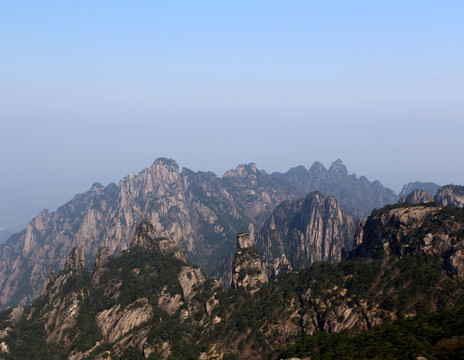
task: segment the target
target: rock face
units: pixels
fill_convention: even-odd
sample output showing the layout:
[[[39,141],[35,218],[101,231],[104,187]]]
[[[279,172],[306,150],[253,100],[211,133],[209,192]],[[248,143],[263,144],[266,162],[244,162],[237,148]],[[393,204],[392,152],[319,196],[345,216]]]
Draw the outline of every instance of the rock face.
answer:
[[[234,238],[236,233],[245,229],[252,233],[261,227],[277,205],[285,200],[294,200],[300,196],[305,196],[309,190],[318,189],[323,193],[339,196],[344,209],[353,209],[358,216],[363,216],[374,207],[378,208],[394,198],[394,194],[377,182],[371,183],[365,178],[349,175],[341,161],[337,161],[327,171],[321,164],[315,164],[309,171],[301,167],[291,170],[286,174],[269,174],[259,170],[254,164],[240,165],[235,169],[226,172],[222,178],[210,172],[195,172],[184,168],[181,172],[175,161],[161,158],[136,175],[130,174],[118,183],[105,186],[95,183],[87,193],[78,195],[52,213],[45,210],[32,220],[24,231],[14,235],[4,244],[0,245],[0,308],[28,303],[41,292],[43,282],[51,269],[57,271],[62,268],[68,255],[74,247],[82,247],[87,258],[92,261],[101,247],[105,246],[112,255],[129,246],[136,227],[144,219],[153,224],[156,236],[172,239],[186,251],[190,259],[210,274],[215,265],[223,256],[234,252]]]
[[[153,311],[146,298],[142,298],[137,300],[125,309],[121,309],[119,304],[112,307],[97,314],[96,321],[98,327],[102,335],[104,341],[108,343],[112,343],[120,339],[133,329],[139,326],[153,317]]]
[[[451,185],[447,185],[439,189],[435,197],[435,201],[445,206],[450,206],[459,208],[464,209],[464,186]]]
[[[118,183],[105,187],[95,183],[88,192],[76,196],[69,202],[52,213],[45,210],[32,220],[25,231],[15,235],[0,247],[0,308],[29,302],[41,292],[43,282],[52,268],[56,271],[62,268],[71,249],[77,246],[82,247],[88,259],[94,258],[99,248],[104,246],[113,254],[128,247],[137,225],[143,220],[149,221],[153,226],[157,238],[165,237],[173,240],[186,250],[191,259],[209,271],[222,255],[233,252],[234,242],[229,240],[241,229],[248,228],[252,223],[260,228],[262,219],[267,218],[276,205],[286,199],[294,198],[292,191],[276,182],[263,172],[256,169],[254,164],[242,165],[228,172],[221,178],[209,172],[193,172],[187,169],[180,171],[178,166],[173,160],[157,159],[152,166],[141,171],[138,175],[130,174]]]
[[[366,218],[374,208],[380,208],[387,204],[391,204],[396,203],[398,198],[393,191],[385,187],[378,181],[370,182],[366,177],[362,176],[359,179],[355,174],[349,175],[345,166],[341,160],[337,160],[330,166],[328,170],[319,162],[315,162],[308,170],[301,166],[291,169],[286,174],[274,173],[270,176],[284,184],[293,188],[299,197],[304,197],[310,192],[318,191],[325,196],[333,196],[338,199],[343,209],[359,219]]]
[[[356,256],[361,255],[373,254],[379,251],[400,256],[407,254],[421,255],[425,254],[437,256],[443,259],[444,266],[450,275],[464,278],[464,214],[462,210],[436,206],[432,205],[402,206],[383,209],[374,213],[358,230],[355,239],[353,252]]]
[[[113,259],[106,248],[100,249],[94,270],[88,273],[83,248],[74,248],[68,258],[62,271],[56,277],[52,271],[44,284],[42,296],[25,310],[21,308],[13,309],[9,317],[11,326],[3,331],[6,338],[19,320],[24,317],[33,324],[43,324],[43,336],[50,347],[56,346],[71,359],[77,360],[87,358],[91,355],[97,359],[120,358],[124,352],[136,349],[147,358],[155,351],[163,360],[171,354],[170,347],[177,341],[176,346],[185,342],[192,336],[191,330],[201,322],[210,318],[212,312],[218,303],[215,290],[219,285],[213,281],[208,281],[208,288],[205,287],[206,279],[200,268],[187,264],[185,255],[177,244],[171,240],[157,237],[152,225],[145,221],[138,226],[129,249],[121,252]],[[175,336],[168,335],[159,328],[178,326]],[[101,344],[106,345],[102,353],[92,353]]]
[[[435,195],[441,186],[436,184],[432,182],[421,182],[417,181],[415,182],[411,182],[403,186],[402,190],[401,191],[398,195],[400,199],[407,196],[415,190],[424,190],[428,191],[433,197]]]
[[[267,278],[252,237],[244,232],[237,236],[237,252],[234,262],[234,289],[224,291],[216,281],[206,278],[200,269],[175,256],[176,252],[159,246],[157,235],[150,223],[143,223],[136,229],[131,248],[122,251],[115,257],[109,257],[107,249],[100,250],[96,265],[91,272],[86,268],[81,248],[73,249],[63,270],[56,276],[52,271],[44,284],[43,295],[26,308],[10,309],[0,314],[0,356],[16,359],[30,353],[39,358],[67,358],[72,360],[121,358],[126,359],[150,358],[165,359],[220,359],[233,352],[241,359],[261,359],[276,358],[276,351],[316,331],[337,332],[349,329],[351,333],[368,329],[387,320],[404,319],[419,314],[425,315],[442,310],[450,318],[446,311],[460,310],[464,302],[464,210],[431,203],[422,205],[394,204],[373,212],[358,230],[354,250],[339,262],[317,262],[308,268],[290,272],[275,281],[264,284]],[[274,262],[277,270],[288,262],[283,254]],[[431,327],[424,330],[433,335],[437,333]],[[450,331],[449,337],[460,335]]]
[[[170,255],[184,262],[188,262],[188,259],[185,253],[179,245],[175,241],[163,237],[159,237],[155,231],[153,225],[146,221],[143,221],[137,228],[131,243],[131,247],[139,246],[147,250],[155,249],[164,255]]]
[[[258,251],[252,244],[251,236],[247,233],[239,233],[237,236],[237,251],[232,264],[232,281],[231,286],[234,288],[243,287],[249,289],[252,293],[259,289],[262,284],[267,283],[268,279]]]
[[[77,318],[81,309],[79,298],[85,294],[82,290],[61,295],[63,287],[71,286],[75,279],[85,275],[87,271],[85,258],[83,249],[77,247],[72,250],[65,264],[63,271],[56,278],[54,272],[51,272],[44,284],[42,295],[49,310],[41,312],[40,317],[44,322],[47,343],[54,343],[61,342],[69,346],[73,340],[69,335],[71,330],[76,326]]]
[[[419,204],[423,203],[432,202],[434,201],[434,197],[426,190],[422,189],[416,189],[406,196],[402,196],[399,201],[399,203]]]
[[[407,206],[390,209],[384,209],[378,212],[374,212],[361,226],[358,230],[354,241],[354,245],[356,254],[363,255],[373,253],[377,250],[381,249],[389,253],[394,253],[401,256],[407,249],[409,243],[404,240],[409,238],[409,231],[420,228],[428,217],[437,214],[442,208],[435,206],[417,206],[411,207]],[[428,243],[426,239],[424,244]]]
[[[343,249],[350,250],[356,227],[356,223],[352,216],[342,211],[338,202],[335,198],[330,196],[325,199],[318,191],[310,194],[304,199],[284,202],[278,206],[263,227],[257,238],[257,246],[268,264],[273,265],[268,270],[270,276],[275,268],[274,259],[279,259],[284,254],[285,258],[277,262],[284,263],[287,258],[291,268],[304,268],[316,261],[322,261],[327,260],[340,261]]]

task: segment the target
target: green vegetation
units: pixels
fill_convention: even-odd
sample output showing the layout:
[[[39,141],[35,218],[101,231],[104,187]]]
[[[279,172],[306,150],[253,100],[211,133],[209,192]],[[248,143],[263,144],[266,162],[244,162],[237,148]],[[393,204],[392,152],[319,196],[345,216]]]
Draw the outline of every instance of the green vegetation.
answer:
[[[346,331],[336,334],[317,331],[311,336],[303,336],[294,344],[289,346],[284,350],[280,352],[278,358],[303,357],[309,357],[313,360],[326,359],[414,359],[419,356],[425,357],[429,360],[464,359],[464,309],[453,311],[445,311],[441,313],[434,313],[424,316],[418,316],[411,319],[404,319],[374,327],[370,330],[353,335]]]
[[[139,299],[145,298],[152,307],[153,318],[130,331],[126,336],[146,337],[146,344],[154,349],[149,359],[159,359],[162,346],[167,343],[170,350],[169,359],[198,359],[201,353],[213,350],[224,354],[224,359],[255,358],[267,359],[286,358],[294,356],[314,359],[414,359],[419,355],[431,360],[464,358],[464,283],[461,279],[450,276],[448,254],[421,251],[425,239],[430,233],[434,241],[441,241],[443,235],[453,245],[464,240],[464,210],[443,207],[427,216],[421,227],[403,231],[400,238],[394,226],[382,228],[383,240],[389,241],[401,251],[387,252],[380,247],[366,256],[353,256],[339,263],[319,262],[308,268],[284,274],[276,281],[266,284],[252,294],[244,288],[224,290],[211,279],[195,285],[192,290],[196,293],[190,301],[186,300],[178,280],[179,273],[186,264],[172,256],[163,256],[155,247],[151,250],[135,247],[121,253],[118,258],[112,258],[94,273],[69,274],[56,299],[61,302],[68,302],[77,297],[80,304],[75,326],[66,333],[71,345],[63,343],[52,345],[46,343],[43,314],[52,309],[53,303],[46,297],[39,298],[26,310],[26,314],[4,340],[11,352],[5,359],[64,359],[73,351],[86,351],[94,347],[102,336],[95,322],[98,313],[119,304],[121,310],[144,305]],[[157,306],[163,290],[173,296],[180,295],[180,302],[171,315]],[[120,359],[143,359],[136,341],[121,354]],[[236,262],[256,259],[260,255],[255,247],[241,249]],[[102,343],[90,353],[89,359],[117,347],[117,343]],[[0,313],[1,330],[9,325],[9,311]],[[256,275],[260,269],[243,269],[240,276]],[[186,279],[193,281],[196,277],[187,272]],[[335,334],[349,323],[349,329]],[[310,332],[314,335],[302,335]]]

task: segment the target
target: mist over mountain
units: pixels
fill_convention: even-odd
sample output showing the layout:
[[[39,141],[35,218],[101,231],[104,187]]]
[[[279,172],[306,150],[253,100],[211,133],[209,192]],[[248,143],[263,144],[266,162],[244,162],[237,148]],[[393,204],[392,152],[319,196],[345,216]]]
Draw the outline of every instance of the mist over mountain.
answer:
[[[315,191],[319,191],[325,196],[335,196],[340,202],[342,208],[358,218],[366,218],[372,209],[396,202],[398,196],[390,189],[386,188],[378,181],[370,182],[364,175],[359,178],[354,174],[349,175],[348,170],[339,158],[327,169],[319,162],[315,162],[308,171],[302,166],[290,169],[286,174],[278,173],[274,173],[270,176],[284,184],[291,186],[300,197],[303,197],[310,192]]]
[[[398,195],[399,198],[409,195],[412,191],[422,189],[427,191],[433,196],[435,196],[438,190],[441,186],[436,184],[432,182],[424,182],[414,181],[416,182],[411,182],[405,185],[404,185],[402,189]]]

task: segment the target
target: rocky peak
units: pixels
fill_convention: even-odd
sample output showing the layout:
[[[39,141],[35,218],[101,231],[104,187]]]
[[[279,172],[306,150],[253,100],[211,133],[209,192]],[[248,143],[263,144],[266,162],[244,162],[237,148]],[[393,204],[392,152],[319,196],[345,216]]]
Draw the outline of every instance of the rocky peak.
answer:
[[[142,221],[136,229],[133,237],[130,246],[131,247],[139,246],[145,249],[152,249],[156,246],[155,239],[158,238],[158,234],[156,233],[152,224],[147,221]]]
[[[337,159],[336,161],[332,163],[329,169],[329,172],[333,174],[346,175],[348,175],[348,172],[346,167],[341,159]]]
[[[398,194],[399,198],[406,196],[416,189],[423,189],[428,191],[432,196],[436,195],[437,191],[439,190],[441,186],[436,184],[432,182],[424,182],[414,181],[416,182],[411,182],[403,186],[403,187],[400,193]]]
[[[48,224],[51,219],[51,215],[48,209],[43,209],[37,216],[37,217],[33,219],[29,225],[29,227],[33,226],[32,227],[35,231],[42,232],[45,230],[48,225]]]
[[[158,158],[153,162],[152,167],[164,166],[168,167],[172,167],[178,169],[179,167],[176,161],[175,160],[162,157]]]
[[[434,200],[433,196],[426,190],[422,189],[417,189],[412,192],[409,195],[405,196],[404,195],[400,198],[399,203],[420,204],[422,203],[433,202]]]
[[[159,237],[155,231],[153,225],[147,221],[143,221],[136,229],[136,230],[131,243],[131,247],[139,246],[145,249],[154,249],[158,250],[161,254],[166,255],[171,255],[180,260],[186,262],[188,262],[187,256],[180,246],[174,241],[163,237]]]
[[[225,178],[238,178],[238,179],[247,177],[251,175],[255,175],[255,176],[261,172],[257,169],[256,164],[252,163],[248,163],[250,164],[239,164],[233,171],[232,169],[225,172],[223,176]]]
[[[91,186],[90,191],[98,192],[103,190],[104,188],[104,187],[101,183],[97,182],[96,182]]]
[[[74,247],[71,252],[64,266],[63,270],[66,272],[72,272],[81,273],[87,271],[85,255],[83,247]]]
[[[111,257],[112,255],[112,251],[111,253],[110,249],[105,246],[102,246],[98,251],[96,256],[95,265],[96,267],[100,267],[104,265]]]
[[[271,264],[267,265],[268,271],[268,275],[271,280],[275,280],[276,279],[283,273],[288,272],[292,270],[292,268],[288,260],[287,259],[285,254],[282,254],[281,257],[276,258]]]
[[[435,197],[435,201],[445,206],[450,206],[459,208],[464,209],[464,186],[454,185],[447,185],[439,189]]]
[[[237,236],[237,250],[232,265],[232,281],[231,285],[233,288],[244,287],[248,289],[253,293],[258,290],[261,284],[266,283],[268,280],[264,266],[263,266],[259,252],[252,244],[250,235],[246,233],[239,233]]]
[[[316,161],[310,168],[309,171],[312,176],[320,176],[325,175],[327,174],[327,170],[321,162]]]
[[[353,237],[356,227],[353,217],[342,211],[338,201],[332,196],[325,198],[317,191],[308,194],[305,199],[300,199],[290,202],[284,202],[277,206],[271,217],[265,224],[257,238],[257,243],[268,266],[268,272],[271,276],[273,272],[275,258],[280,258],[284,253],[292,268],[304,268],[316,261],[323,261],[327,260],[336,261],[340,260],[343,249],[351,249]]]
[[[409,238],[410,232],[421,227],[426,219],[436,214],[440,211],[440,207],[436,206],[415,205],[407,206],[401,204],[388,207],[375,211],[366,221],[362,223],[356,234],[354,242],[354,254],[360,255],[373,254],[378,250],[383,250],[389,253],[401,255],[406,251],[412,251]]]
[[[250,234],[242,232],[237,235],[237,249],[242,249],[247,248],[252,246],[253,244]]]
[[[46,294],[49,290],[51,286],[55,283],[56,279],[56,275],[54,270],[51,270],[48,276],[44,282],[42,293],[42,295]]]

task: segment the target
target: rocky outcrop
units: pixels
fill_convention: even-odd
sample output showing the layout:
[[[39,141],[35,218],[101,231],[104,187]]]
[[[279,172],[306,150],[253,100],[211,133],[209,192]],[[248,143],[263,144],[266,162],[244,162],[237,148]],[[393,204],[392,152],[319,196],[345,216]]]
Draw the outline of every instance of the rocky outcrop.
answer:
[[[361,226],[358,230],[354,242],[354,252],[358,255],[364,255],[380,250],[399,255],[403,254],[409,244],[409,231],[417,229],[421,227],[426,219],[438,213],[442,208],[435,206],[409,206],[405,205],[390,209],[384,209],[378,212],[374,212],[372,216],[365,222]],[[426,244],[427,240],[423,243]]]
[[[281,257],[274,259],[272,263],[271,264],[267,263],[266,264],[265,269],[266,267],[268,273],[268,277],[272,280],[274,280],[278,278],[281,274],[292,270],[292,268],[290,264],[285,255],[286,254],[282,254]]]
[[[112,254],[110,250],[105,246],[103,246],[98,250],[95,261],[95,266],[97,267],[101,267],[106,264],[106,263],[112,256]]]
[[[237,236],[237,251],[232,264],[232,281],[231,286],[234,288],[243,287],[249,289],[252,293],[258,289],[262,284],[267,283],[268,279],[257,248],[252,245],[252,241],[248,233],[239,233]]]
[[[81,301],[87,296],[81,288],[74,291],[63,293],[65,287],[72,288],[73,284],[81,277],[86,275],[87,271],[85,255],[82,248],[75,247],[71,252],[62,271],[57,278],[52,270],[44,283],[42,297],[47,305],[47,310],[42,309],[40,317],[44,323],[44,327],[47,343],[62,343],[66,346],[70,346],[72,341],[70,334],[71,330],[75,327],[81,306]]]
[[[57,277],[52,270],[44,283],[42,296],[25,310],[19,307],[10,311],[7,326],[0,329],[0,339],[6,339],[6,345],[13,341],[9,336],[16,331],[15,326],[24,319],[35,326],[35,331],[46,340],[49,349],[58,349],[70,359],[81,360],[91,357],[97,359],[131,357],[134,350],[147,358],[154,353],[157,357],[166,358],[185,341],[193,341],[191,330],[200,324],[219,323],[223,319],[213,313],[219,303],[217,292],[220,286],[217,282],[206,278],[199,267],[188,265],[185,255],[179,246],[171,240],[158,237],[151,223],[143,222],[137,228],[131,242],[132,247],[119,253],[114,259],[109,249],[104,247],[99,250],[91,273],[87,267],[83,249],[78,247],[72,250],[62,270]],[[3,315],[1,325],[5,323]],[[43,334],[40,329],[43,323]]]
[[[385,187],[378,181],[371,182],[364,176],[358,177],[354,174],[349,175],[347,169],[341,160],[339,159],[330,165],[328,170],[319,162],[315,162],[308,170],[301,166],[291,169],[286,174],[274,173],[270,176],[285,185],[293,188],[298,197],[304,197],[310,192],[318,191],[325,196],[333,196],[338,199],[343,210],[347,211],[354,216],[361,219],[368,217],[373,208],[380,208],[387,204],[391,204],[396,203],[398,198],[393,191]]]
[[[300,196],[305,196],[308,191],[318,189],[323,193],[338,196],[344,209],[353,209],[355,215],[363,216],[374,207],[379,207],[390,199],[390,192],[377,182],[371,183],[364,178],[348,174],[341,161],[337,161],[327,170],[320,164],[315,164],[309,171],[301,166],[284,174],[269,174],[257,168],[255,164],[240,165],[235,169],[226,172],[222,178],[210,172],[195,172],[184,168],[180,170],[174,160],[159,158],[149,167],[136,174],[129,174],[117,184],[110,184],[105,187],[96,182],[87,193],[77,195],[54,212],[42,211],[25,229],[0,246],[0,308],[29,302],[41,293],[43,283],[51,269],[57,271],[62,268],[67,256],[75,246],[82,247],[88,259],[93,259],[100,248],[104,245],[112,255],[128,247],[137,225],[144,219],[153,224],[157,236],[172,239],[184,249],[192,261],[200,265],[209,275],[221,257],[234,252],[233,238],[238,231],[245,229],[254,234],[256,229],[260,229],[277,205],[285,200],[293,200]]]
[[[436,184],[432,182],[421,182],[417,181],[415,182],[411,182],[403,186],[402,190],[401,191],[398,195],[399,198],[407,197],[410,194],[415,190],[425,190],[431,194],[432,196],[436,196],[435,195],[441,186]]]
[[[464,186],[451,185],[447,185],[439,189],[435,197],[435,201],[445,206],[450,206],[463,209],[464,207]]]
[[[117,184],[110,184],[105,187],[95,183],[88,192],[78,195],[52,213],[44,209],[25,229],[0,246],[0,308],[29,302],[41,293],[43,283],[51,269],[57,271],[63,267],[68,255],[74,247],[82,247],[88,259],[94,258],[98,250],[104,245],[112,255],[127,248],[137,226],[143,219],[153,224],[156,237],[171,239],[185,249],[191,259],[210,272],[221,255],[234,252],[234,244],[231,240],[240,229],[248,228],[252,222],[258,228],[280,201],[295,198],[292,190],[274,181],[264,172],[258,170],[255,165],[241,165],[225,174],[222,178],[210,172],[196,172],[186,169],[181,170],[173,160],[160,158],[138,174],[130,174]],[[159,240],[160,246],[170,248],[172,243]]]
[[[133,247],[138,246],[144,249],[148,250],[155,249],[165,256],[171,255],[180,260],[187,263],[188,259],[185,253],[179,245],[175,241],[163,237],[159,237],[154,228],[152,224],[144,220],[137,228],[136,230],[130,246]]]
[[[146,298],[140,298],[123,310],[119,304],[97,314],[96,323],[102,335],[104,341],[110,343],[116,342],[133,329],[139,326],[153,317],[153,311]]]
[[[292,268],[304,268],[316,261],[332,260],[338,262],[341,258],[342,250],[351,248],[356,226],[354,218],[340,209],[338,201],[332,197],[324,198],[318,191],[310,194],[306,198],[290,202],[285,202],[279,205],[265,224],[257,237],[257,246],[268,264],[273,264],[275,259],[279,258],[284,254]],[[270,275],[273,271],[273,267],[268,270]]]
[[[85,272],[87,270],[85,257],[84,250],[82,247],[75,247],[72,251],[66,262],[64,266],[63,271],[72,273],[72,275],[77,275],[77,274]]]
[[[400,198],[399,203],[419,204],[423,203],[432,202],[434,201],[434,197],[426,190],[422,189],[417,189],[413,191],[409,194],[410,195],[404,196],[404,195]]]
[[[376,212],[365,222],[361,226],[356,234],[352,256],[374,254],[380,251],[398,256],[409,254],[419,255],[426,254],[438,257],[449,274],[464,279],[464,212],[460,209],[444,208],[432,202],[429,206],[423,205],[409,206],[400,203],[397,207],[386,208]]]
[[[103,260],[89,272],[80,249],[74,249],[66,262],[66,269],[55,276],[52,271],[44,287],[44,294],[28,308],[7,311],[0,316],[0,339],[3,352],[10,351],[11,358],[38,349],[43,353],[57,354],[72,360],[116,358],[223,358],[231,352],[242,358],[266,359],[280,349],[306,334],[322,331],[333,333],[347,330],[351,333],[368,329],[387,320],[403,319],[419,314],[457,309],[464,301],[462,282],[464,275],[464,211],[460,209],[430,203],[421,205],[395,204],[373,212],[357,233],[356,248],[340,262],[319,262],[307,269],[298,269],[267,283],[263,263],[249,233],[239,233],[237,237],[237,251],[233,264],[233,288],[225,291],[215,281],[206,278],[201,270],[178,259],[173,251],[162,252],[151,224],[143,223],[132,240],[133,248],[120,252],[116,258]],[[282,255],[274,261],[276,276],[287,263],[286,256]],[[327,203],[320,194],[313,194],[316,205]],[[109,253],[103,248],[99,254]],[[278,221],[271,226],[276,230]],[[319,333],[317,340],[324,339]]]

